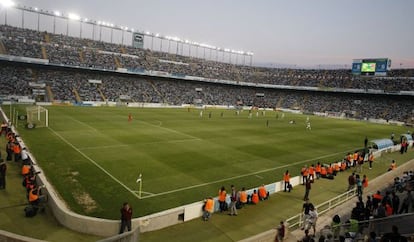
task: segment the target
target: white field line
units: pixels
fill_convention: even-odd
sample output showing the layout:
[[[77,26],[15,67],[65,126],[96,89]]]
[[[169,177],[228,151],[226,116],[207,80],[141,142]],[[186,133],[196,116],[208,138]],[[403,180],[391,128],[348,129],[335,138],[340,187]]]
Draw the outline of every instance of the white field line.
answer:
[[[231,180],[250,176],[255,175],[262,173],[276,170],[292,166],[292,165],[296,165],[311,161],[329,157],[334,155],[346,153],[346,151],[341,151],[343,152],[339,152],[318,157],[310,159],[299,161],[292,163],[272,168],[270,168],[254,172],[236,176],[231,177],[218,180],[211,182],[204,183],[172,190],[155,194],[147,196],[140,198],[143,199],[150,198],[164,195],[182,191],[205,186],[223,182]]]
[[[90,129],[91,129],[96,132],[101,132],[99,131],[92,126],[89,125],[85,123],[70,116],[68,116],[69,118],[70,119],[76,122],[89,128]]]
[[[192,139],[201,140],[200,138],[184,133],[181,132],[176,130],[164,127],[157,125],[152,124],[141,120],[137,120],[137,121],[153,127],[165,130],[171,132],[175,133],[192,138]],[[162,126],[162,123],[163,122],[159,121],[161,124]]]
[[[139,199],[140,197],[132,190],[124,184],[111,174],[107,171],[95,161],[91,158],[85,154],[71,143],[59,134],[56,131],[49,127],[49,131],[50,130],[58,137],[67,144],[84,157],[101,170],[116,182],[119,184],[132,194]]]

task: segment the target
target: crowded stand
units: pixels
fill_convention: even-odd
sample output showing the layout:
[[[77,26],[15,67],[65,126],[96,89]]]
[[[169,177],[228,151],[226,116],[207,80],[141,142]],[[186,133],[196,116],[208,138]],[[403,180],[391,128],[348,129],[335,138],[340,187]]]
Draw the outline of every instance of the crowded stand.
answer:
[[[199,105],[215,105],[236,106],[240,104],[247,106],[253,106],[267,108],[287,108],[309,112],[322,112],[345,113],[348,117],[360,119],[370,118],[390,120],[410,121],[411,113],[414,108],[414,103],[408,101],[406,97],[401,96],[383,95],[379,98],[374,95],[322,92],[312,92],[289,90],[246,87],[238,85],[228,85],[205,82],[195,82],[180,80],[145,79],[133,75],[117,74],[102,74],[78,71],[36,69],[12,66],[1,68],[0,84],[5,87],[0,90],[0,95],[27,95],[36,99],[32,94],[32,89],[28,82],[44,83],[49,87],[53,96],[53,100],[48,96],[48,101],[67,101],[71,102],[92,101],[118,101],[121,95],[130,96],[130,101],[138,102],[159,103],[174,105],[190,104]],[[101,80],[101,84],[90,83],[89,80]],[[75,92],[81,97],[77,99]],[[257,93],[264,94],[257,97]],[[200,99],[202,103],[195,101]]]
[[[414,73],[412,69],[391,70],[388,77],[375,77],[353,76],[350,70],[345,69],[329,70],[288,69],[284,68],[269,68],[238,65],[162,52],[135,48],[128,46],[72,37],[60,34],[55,34],[1,25],[0,30],[2,41],[8,55],[29,57],[34,58],[48,59],[50,63],[110,70],[121,68],[134,71],[135,70],[159,71],[174,74],[202,77],[210,79],[217,79],[251,83],[308,87],[354,89],[367,90],[380,90],[384,92],[413,91],[412,79]],[[46,48],[43,54],[42,48]]]

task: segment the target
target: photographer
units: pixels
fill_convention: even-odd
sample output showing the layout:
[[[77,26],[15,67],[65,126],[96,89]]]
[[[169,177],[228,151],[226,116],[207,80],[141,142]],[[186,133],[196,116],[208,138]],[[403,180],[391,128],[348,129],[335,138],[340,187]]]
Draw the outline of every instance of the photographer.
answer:
[[[41,203],[45,202],[45,197],[46,196],[42,195],[42,191],[41,190],[46,186],[35,186],[30,190],[28,198],[30,204],[36,206],[37,206]]]

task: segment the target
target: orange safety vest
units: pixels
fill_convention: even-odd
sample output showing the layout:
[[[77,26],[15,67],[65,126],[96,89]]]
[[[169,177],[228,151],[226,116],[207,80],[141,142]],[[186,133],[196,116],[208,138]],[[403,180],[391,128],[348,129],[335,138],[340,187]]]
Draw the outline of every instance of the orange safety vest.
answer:
[[[369,161],[374,161],[374,155],[372,153],[369,157]]]
[[[21,174],[24,176],[28,174],[29,174],[31,167],[28,165],[23,165],[22,167]]]
[[[321,175],[326,175],[327,173],[326,167],[322,167],[321,170]]]
[[[321,173],[321,165],[319,164],[320,165],[316,165],[315,169],[316,173]]]
[[[368,178],[364,178],[366,179],[363,179],[363,184],[362,184],[365,189],[368,185]]]
[[[358,155],[359,157],[358,153],[354,153],[353,158],[354,161],[357,161],[358,159]]]
[[[33,193],[34,189],[31,189],[29,193],[29,202],[37,201],[36,200],[40,197],[38,195]]]
[[[253,193],[252,196],[251,201],[253,202],[251,203],[257,204],[259,201],[259,197],[257,193]]]
[[[304,176],[308,176],[308,169],[305,167],[303,167],[301,171],[302,175]]]
[[[20,154],[21,150],[20,145],[16,144],[14,144],[13,147],[13,152],[16,154]]]
[[[309,167],[309,175],[314,175],[315,171],[314,167],[310,166],[312,167]]]
[[[245,203],[247,203],[247,195],[246,191],[241,191],[240,194],[240,202]]]
[[[263,198],[266,198],[267,195],[266,190],[264,186],[260,186],[262,187],[259,187],[258,192],[259,192],[259,196]]]
[[[224,189],[223,191],[219,190],[219,196],[218,200],[221,202],[224,202],[226,199],[226,192]]]
[[[329,166],[327,169],[327,173],[329,174],[333,174],[333,170],[332,166]]]
[[[381,201],[383,197],[382,196],[382,195],[375,193],[376,194],[372,195],[373,199],[377,199],[377,200]]]
[[[394,170],[396,167],[396,163],[391,163],[390,168],[392,170]]]
[[[210,199],[207,199],[205,206],[205,211],[212,212],[213,212],[214,204],[214,200],[209,198]]]
[[[341,169],[343,172],[346,168],[346,164],[347,163],[343,162],[341,164]]]
[[[283,177],[283,181],[288,182],[290,181],[290,175],[288,172],[287,174],[285,173]]]
[[[334,166],[334,170],[338,172],[339,170],[340,172],[340,168],[337,162],[336,164],[335,162]]]

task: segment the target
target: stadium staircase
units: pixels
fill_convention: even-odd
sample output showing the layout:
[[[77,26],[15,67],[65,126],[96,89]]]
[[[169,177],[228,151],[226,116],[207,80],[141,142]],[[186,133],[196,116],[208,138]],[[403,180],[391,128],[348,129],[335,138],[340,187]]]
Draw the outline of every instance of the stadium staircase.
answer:
[[[99,93],[102,100],[105,101],[107,100],[100,87],[97,87],[97,89]]]
[[[7,54],[7,51],[4,45],[2,40],[0,40],[0,54]]]
[[[75,96],[75,100],[79,103],[83,102],[82,101],[80,96],[77,90],[75,88],[71,91],[73,92]]]
[[[47,32],[46,34],[45,32],[44,39],[46,43],[50,43],[50,36]]]
[[[44,59],[48,59],[48,58],[45,46],[41,46],[42,58]]]
[[[82,50],[79,51],[79,56],[81,63],[82,63],[86,62],[84,60],[84,54]]]
[[[47,95],[49,101],[52,102],[54,101],[54,96],[50,86],[48,85],[46,85],[46,88],[45,86]]]
[[[120,48],[122,54],[127,54],[126,49],[123,47]]]
[[[159,96],[162,100],[163,103],[166,103],[165,98],[157,88],[154,84],[152,80],[149,81],[149,82],[151,86],[152,86],[154,90]]]
[[[122,68],[122,66],[118,57],[116,56],[114,56],[114,58],[115,64],[117,68]]]

